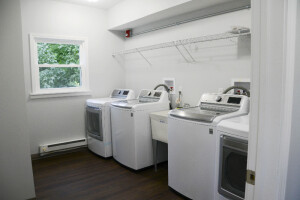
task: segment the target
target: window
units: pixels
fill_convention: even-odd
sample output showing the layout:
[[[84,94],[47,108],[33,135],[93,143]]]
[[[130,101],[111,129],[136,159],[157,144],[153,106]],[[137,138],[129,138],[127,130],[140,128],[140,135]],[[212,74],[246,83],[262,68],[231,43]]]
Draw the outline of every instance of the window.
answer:
[[[88,82],[87,48],[87,38],[81,38],[50,36],[45,36],[32,34],[30,35],[31,59],[32,95],[33,97],[52,96],[66,96],[77,94],[85,94],[89,91]]]

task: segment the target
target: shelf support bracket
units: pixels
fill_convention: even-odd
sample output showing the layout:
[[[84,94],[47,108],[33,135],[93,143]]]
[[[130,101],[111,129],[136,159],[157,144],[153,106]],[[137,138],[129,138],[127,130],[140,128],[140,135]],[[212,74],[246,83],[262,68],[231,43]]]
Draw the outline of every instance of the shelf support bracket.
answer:
[[[114,54],[112,56],[122,67],[123,65],[122,61],[123,62],[122,58],[121,61],[119,58],[118,60],[118,55]]]
[[[174,45],[178,51],[181,55],[186,61],[187,62],[189,63],[190,61],[186,58],[182,52],[178,47],[178,46],[174,41]]]
[[[151,66],[152,65],[149,61],[141,52],[137,47],[136,50],[147,63]]]
[[[182,46],[188,54],[193,61],[193,62],[197,62],[196,61],[194,58],[185,46],[181,41],[180,39],[179,42],[181,46],[182,44]]]

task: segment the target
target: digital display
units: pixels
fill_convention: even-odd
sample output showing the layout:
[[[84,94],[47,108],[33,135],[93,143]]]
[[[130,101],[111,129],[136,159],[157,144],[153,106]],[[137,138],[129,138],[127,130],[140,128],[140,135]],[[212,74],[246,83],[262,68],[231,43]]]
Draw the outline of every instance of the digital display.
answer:
[[[160,97],[161,96],[161,92],[155,92],[154,95],[156,97]]]
[[[240,104],[241,100],[241,98],[233,97],[229,97],[228,101],[226,102],[229,103],[236,104]]]
[[[129,91],[125,91],[124,90],[123,95],[128,95]]]

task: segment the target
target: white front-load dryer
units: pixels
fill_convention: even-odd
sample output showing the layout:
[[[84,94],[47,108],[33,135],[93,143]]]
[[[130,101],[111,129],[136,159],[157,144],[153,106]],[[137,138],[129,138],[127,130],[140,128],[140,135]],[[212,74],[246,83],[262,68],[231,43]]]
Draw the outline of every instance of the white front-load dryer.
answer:
[[[215,200],[244,200],[245,198],[246,185],[247,163],[248,146],[249,124],[249,115],[244,115],[246,116],[241,116],[224,120],[220,122],[217,126],[217,132],[216,136],[217,140],[217,148],[215,160],[216,164],[215,173],[216,173],[215,182]]]
[[[215,161],[216,147],[216,126],[221,120],[241,115],[247,115],[249,108],[249,98],[245,96],[225,94],[203,94],[201,98],[198,106],[185,109],[174,110],[169,113],[168,122],[168,183],[170,187],[188,198],[200,200],[214,200]]]
[[[135,99],[134,91],[127,89],[114,89],[110,97],[106,98],[88,99],[86,102],[86,126],[87,142],[89,150],[103,157],[112,157],[111,129],[110,106],[112,102],[128,99]]]
[[[154,90],[142,90],[137,99],[117,102],[112,103],[111,108],[112,135],[113,145],[113,156],[116,161],[132,169],[137,170],[153,165],[153,155],[151,130],[150,121],[150,113],[169,109],[169,103],[168,94],[166,91]],[[167,152],[165,155],[165,161],[167,158]]]

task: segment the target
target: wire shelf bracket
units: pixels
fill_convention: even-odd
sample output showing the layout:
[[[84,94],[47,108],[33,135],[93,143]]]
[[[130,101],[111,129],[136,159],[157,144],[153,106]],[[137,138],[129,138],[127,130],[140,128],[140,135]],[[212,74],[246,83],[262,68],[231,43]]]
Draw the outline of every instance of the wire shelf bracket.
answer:
[[[174,45],[178,51],[181,55],[186,61],[187,62],[189,63],[190,62],[186,57],[185,55],[184,57],[184,55],[180,49],[179,50],[178,46],[175,42],[174,40]]]
[[[180,39],[178,42],[181,46],[182,44],[182,46],[185,50],[192,60],[193,62],[197,62],[196,61],[194,58],[185,46],[181,41]]]
[[[148,59],[144,56],[138,48],[136,49],[137,51],[146,62],[151,66],[152,65]]]

